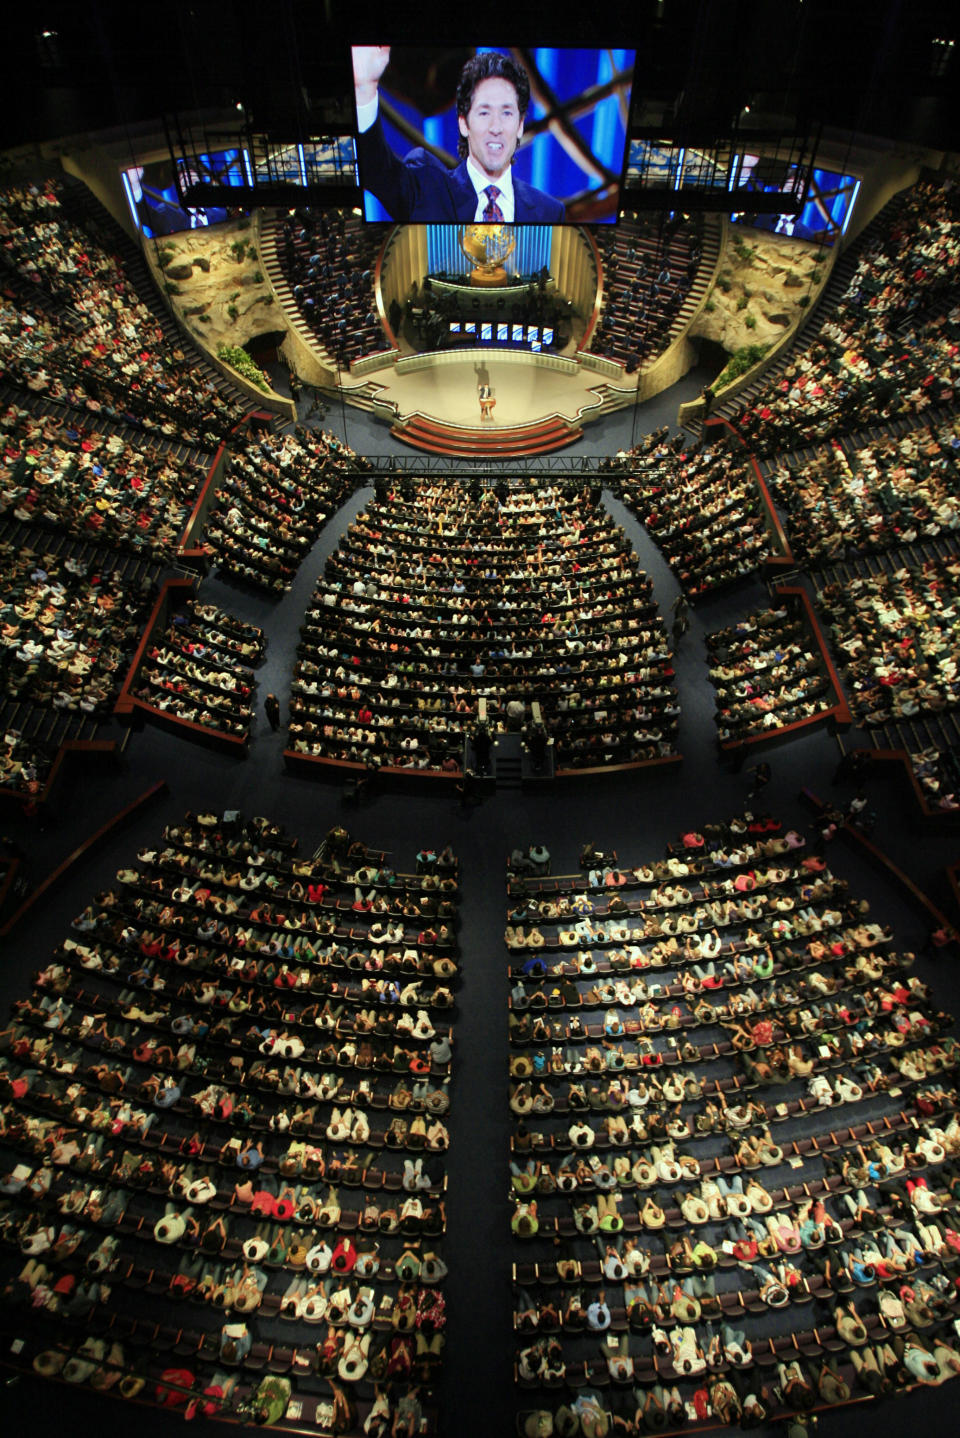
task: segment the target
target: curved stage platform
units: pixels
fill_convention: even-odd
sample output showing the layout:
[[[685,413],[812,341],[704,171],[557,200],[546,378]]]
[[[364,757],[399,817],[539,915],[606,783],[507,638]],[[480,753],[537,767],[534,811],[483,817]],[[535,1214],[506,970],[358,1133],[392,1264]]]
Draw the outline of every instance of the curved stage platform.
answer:
[[[579,439],[584,421],[595,419],[609,410],[634,401],[637,377],[617,376],[615,390],[605,375],[579,361],[559,356],[487,349],[441,352],[407,357],[364,376],[374,413],[390,422],[393,436],[421,450],[468,457],[547,453]],[[489,385],[496,403],[490,419],[481,421],[478,388],[481,383]]]

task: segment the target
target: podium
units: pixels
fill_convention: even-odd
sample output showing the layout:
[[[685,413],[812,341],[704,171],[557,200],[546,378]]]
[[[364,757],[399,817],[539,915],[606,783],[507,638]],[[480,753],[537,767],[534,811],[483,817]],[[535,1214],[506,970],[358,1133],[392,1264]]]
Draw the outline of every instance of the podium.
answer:
[[[481,421],[492,421],[492,412],[496,404],[496,400],[490,395],[486,395],[480,394],[479,401]]]

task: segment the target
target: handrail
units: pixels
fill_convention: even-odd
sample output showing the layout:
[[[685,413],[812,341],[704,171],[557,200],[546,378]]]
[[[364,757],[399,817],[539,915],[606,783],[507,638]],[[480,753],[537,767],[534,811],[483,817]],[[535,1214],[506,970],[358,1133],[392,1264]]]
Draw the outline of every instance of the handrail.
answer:
[[[600,257],[599,249],[592,233],[584,227],[580,227],[581,235],[586,239],[593,256],[595,267],[596,281],[594,297],[590,318],[581,340],[577,346],[578,350],[586,349],[590,342],[599,317],[600,306],[603,295],[603,268]]]
[[[119,747],[115,740],[67,740],[60,744],[43,788],[35,795],[13,788],[0,788],[0,801],[15,802],[24,808],[25,812],[30,812],[31,808],[38,809],[49,802],[55,785],[60,779],[69,759],[74,755],[99,755],[115,757],[119,754]]]
[[[916,883],[882,850],[864,832],[846,822],[839,829],[846,839],[857,847],[903,889],[910,900],[925,913],[936,929],[944,930],[949,936],[948,942],[960,946],[960,936],[955,925],[951,922]],[[799,797],[818,814],[830,807],[811,790],[804,786]]]
[[[173,732],[184,729],[187,737],[199,739],[230,752],[232,750],[245,756],[248,751],[249,735],[237,735],[227,731],[217,730],[183,718],[170,711],[165,710],[142,699],[131,696],[129,712],[137,709]]]
[[[376,779],[423,780],[431,784],[462,782],[463,770],[443,771],[432,769],[419,769],[396,766],[379,766],[374,774],[364,763],[319,755],[310,755],[288,748],[283,751],[284,766],[289,770],[300,769],[306,775],[337,777],[369,776]]]
[[[309,774],[314,765],[319,772],[330,771],[325,777],[366,775],[370,772],[362,762],[306,754],[286,748],[282,755],[287,769],[303,768],[304,774]],[[631,761],[614,765],[563,769],[556,770],[556,777],[576,778],[627,772],[639,769],[672,765],[683,761],[681,753],[646,760]],[[384,778],[404,782],[423,780],[429,782],[462,782],[463,770],[441,771],[433,769],[416,769],[397,766],[381,766],[376,771],[376,779]]]
[[[37,902],[61,884],[79,864],[89,857],[118,829],[150,802],[168,791],[167,780],[159,780],[129,804],[115,814],[68,855],[32,892],[11,917],[0,929],[0,937],[7,937],[13,929],[32,909]]]
[[[599,766],[558,768],[554,771],[556,778],[574,779],[583,777],[592,778],[602,775],[621,774],[640,769],[671,766],[682,762],[683,755],[679,752],[650,759],[628,761],[615,764]]]
[[[209,505],[209,496],[212,485],[218,480],[223,464],[227,446],[225,441],[221,441],[201,486],[192,510],[181,535],[177,548],[177,556],[181,557],[189,553],[198,553],[197,546],[191,545],[196,527],[206,516]]]
[[[781,557],[771,557],[767,565],[796,567],[797,562],[786,534],[775,508],[756,458],[739,431],[723,416],[713,416],[704,422],[704,430],[714,427],[724,428],[736,439],[746,452],[747,459],[753,469],[756,483],[766,511],[768,528],[772,530],[777,543],[781,551]]]
[[[136,650],[130,664],[122,686],[114,705],[114,717],[128,716],[136,701],[130,690],[141,664],[147,647],[160,623],[162,617],[165,622],[171,596],[174,591],[195,593],[195,580],[183,578],[166,580],[156,600]]]

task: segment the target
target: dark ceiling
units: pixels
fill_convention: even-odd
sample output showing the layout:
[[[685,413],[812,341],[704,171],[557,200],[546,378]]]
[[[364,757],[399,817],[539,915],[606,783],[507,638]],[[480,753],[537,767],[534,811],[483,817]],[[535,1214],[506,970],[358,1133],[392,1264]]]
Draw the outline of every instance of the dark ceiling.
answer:
[[[932,0],[643,0],[555,12],[529,0],[481,29],[466,9],[425,0],[414,7],[352,0],[172,0],[155,5],[115,0],[40,0],[5,21],[5,99],[0,147],[98,128],[139,124],[161,115],[242,103],[258,124],[309,133],[326,101],[347,90],[349,41],[415,43],[577,44],[637,47],[636,94],[646,103],[667,103],[676,116],[722,129],[745,102],[815,123],[951,149],[960,147],[959,61],[960,7]]]

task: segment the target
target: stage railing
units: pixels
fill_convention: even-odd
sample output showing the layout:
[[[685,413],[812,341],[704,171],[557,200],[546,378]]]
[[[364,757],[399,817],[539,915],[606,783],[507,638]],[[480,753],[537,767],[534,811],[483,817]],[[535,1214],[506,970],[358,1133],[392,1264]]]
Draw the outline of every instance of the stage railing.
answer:
[[[528,368],[533,363],[539,368],[549,369],[572,375],[577,373],[581,367],[579,361],[560,355],[538,353],[517,349],[505,349],[484,345],[428,352],[404,357],[397,361],[395,368],[398,375],[405,375],[454,363],[461,364],[466,357],[475,357],[479,363],[494,360],[498,363],[521,364]]]

